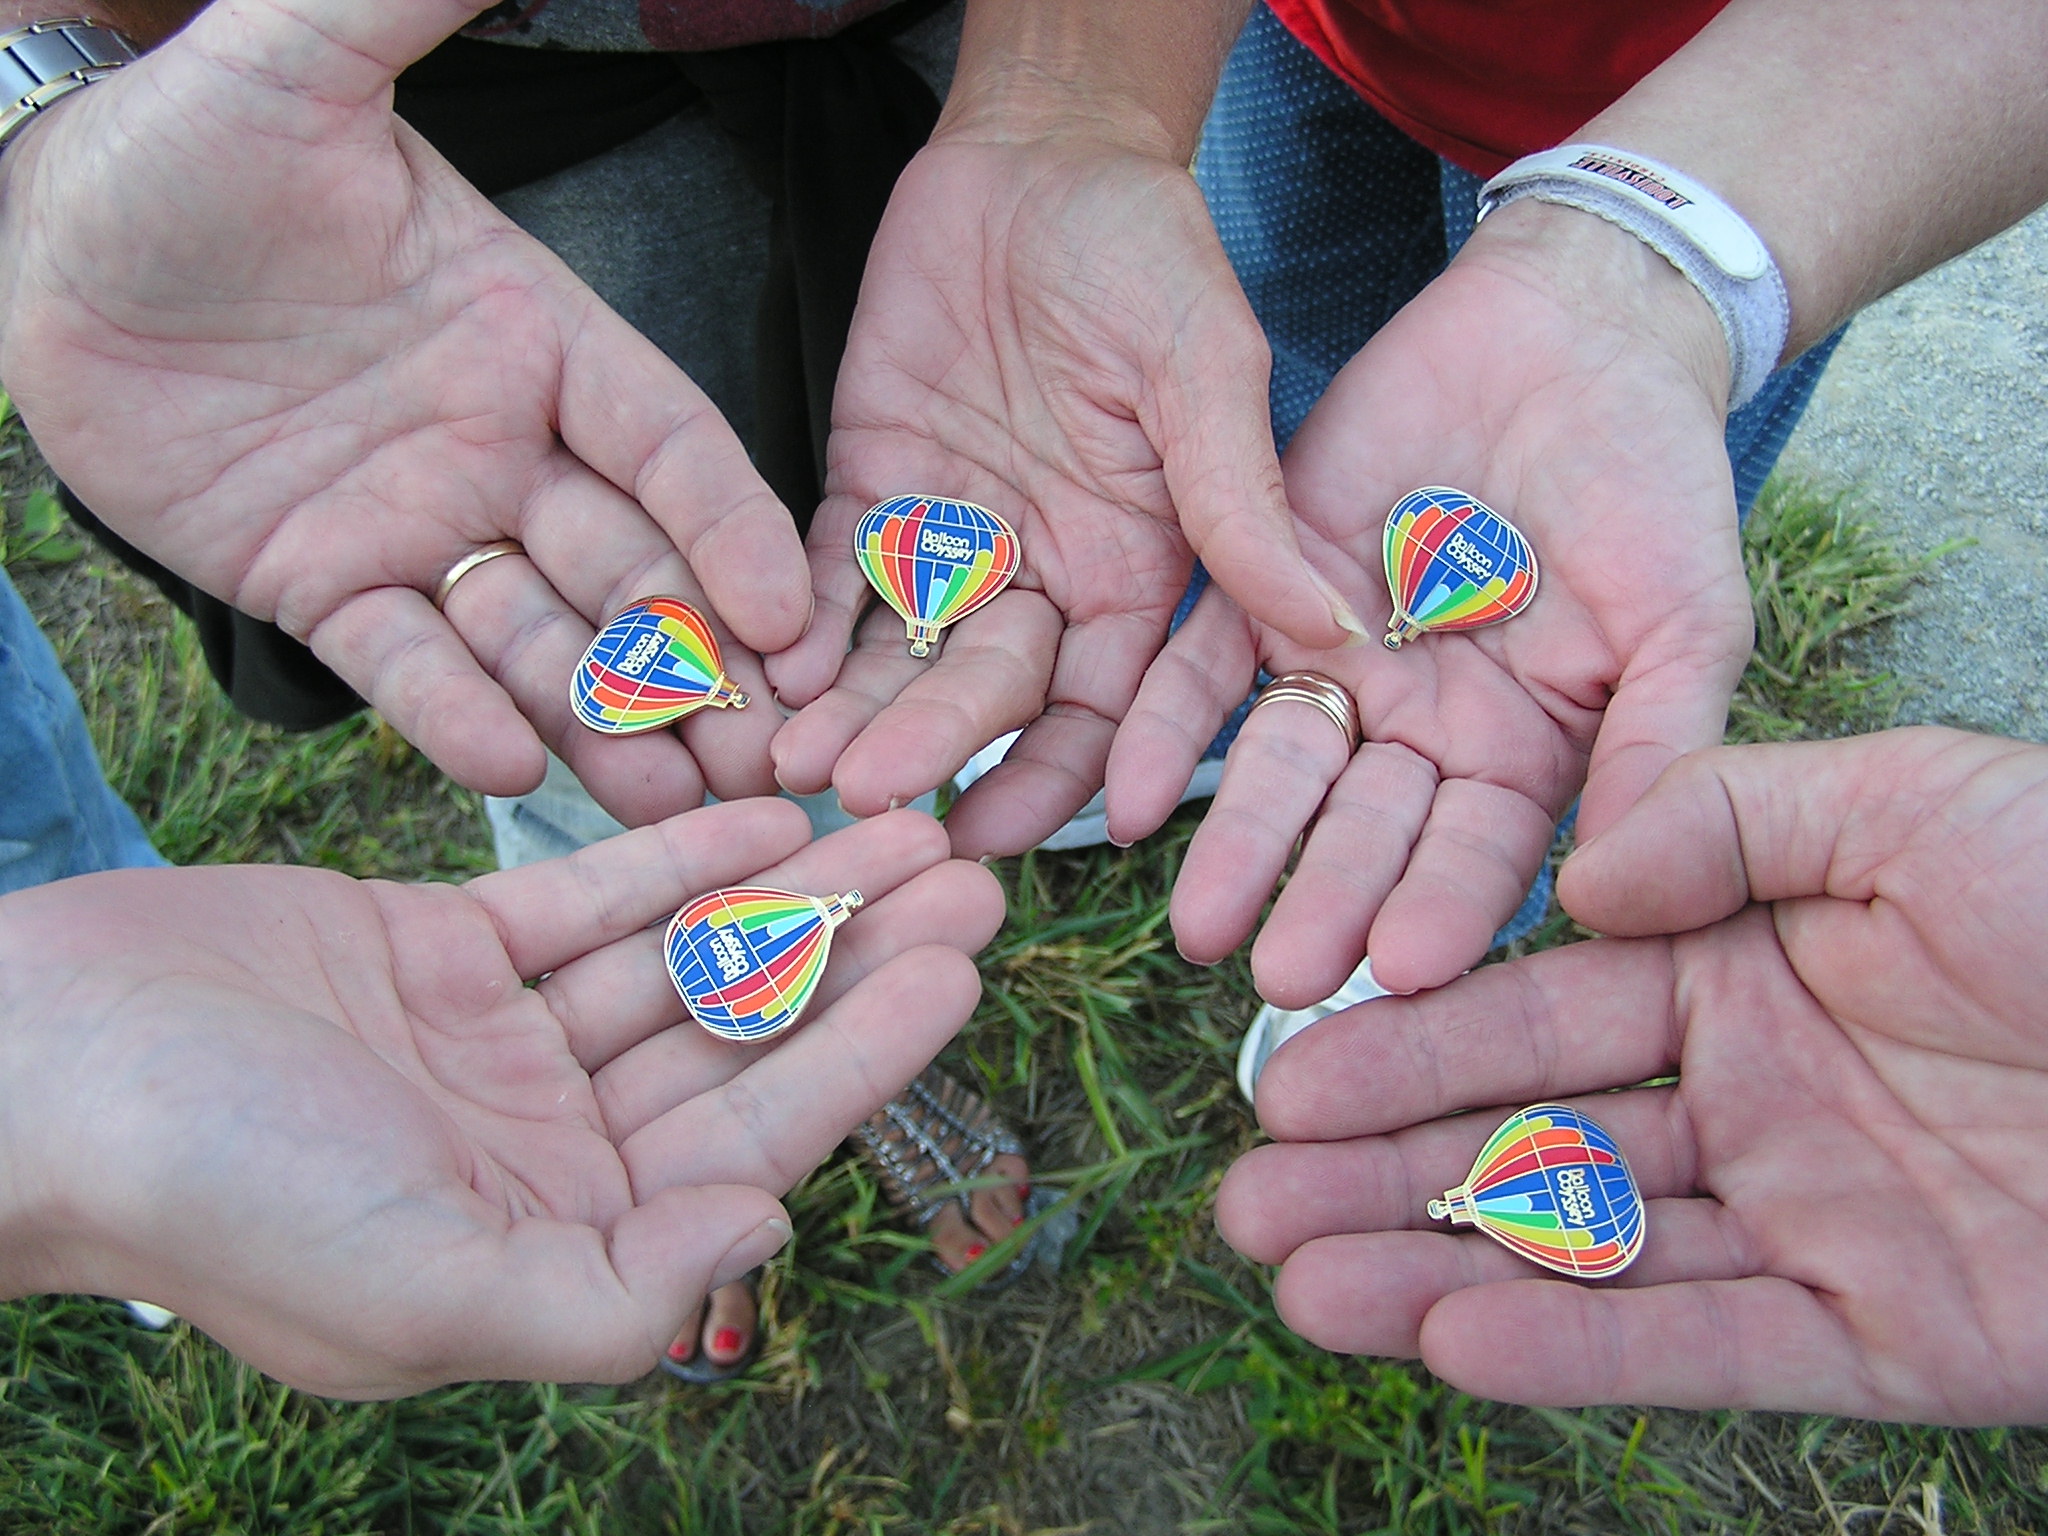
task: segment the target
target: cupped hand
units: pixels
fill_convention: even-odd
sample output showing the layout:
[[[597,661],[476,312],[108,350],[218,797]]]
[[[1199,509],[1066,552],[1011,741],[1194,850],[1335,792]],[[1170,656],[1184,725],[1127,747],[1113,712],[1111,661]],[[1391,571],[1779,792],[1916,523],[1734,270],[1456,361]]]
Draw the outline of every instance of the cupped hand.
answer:
[[[2038,1422],[2048,1410],[2048,1176],[2048,950],[2048,749],[1921,729],[1826,745],[1716,749],[1682,760],[1619,822],[1568,860],[1559,887],[1580,919],[1616,933],[1676,936],[1592,941],[1483,970],[1428,996],[1374,1001],[1306,1030],[1273,1056],[1258,1088],[1262,1120],[1287,1143],[1253,1150],[1226,1178],[1218,1213],[1228,1239],[1254,1259],[1283,1263],[1277,1298],[1290,1326],[1333,1350],[1414,1356],[1464,1390],[1524,1402],[1775,1408],[1954,1423]],[[1650,1203],[1642,1257],[1612,1286],[1551,1281],[1483,1236],[1455,1234],[1426,1220],[1425,1201],[1464,1181],[1472,1157],[1508,1107],[1643,1082],[1676,1071],[1677,1083],[1576,1101],[1615,1135]]]
[[[673,737],[597,738],[572,723],[567,680],[596,623],[641,596],[668,592],[709,606],[743,647],[769,652],[798,638],[808,609],[807,571],[792,525],[706,397],[542,247],[503,217],[390,112],[394,75],[475,13],[464,0],[350,6],[316,0],[214,4],[163,47],[56,107],[8,150],[0,229],[0,373],[53,466],[110,527],[181,575],[300,638],[452,776],[489,793],[522,793],[541,779],[544,742],[567,759],[606,807],[632,824],[697,804],[707,781],[724,797],[769,791],[774,710],[723,712],[691,730],[688,750]],[[495,560],[462,579],[442,616],[430,600],[445,573],[474,548],[511,537],[528,558]],[[736,654],[731,668],[742,686],[761,687],[757,662]]]
[[[768,663],[781,699],[804,707],[773,747],[779,781],[803,793],[833,785],[848,808],[864,815],[936,787],[997,735],[1026,728],[1004,765],[964,795],[947,822],[962,853],[1015,853],[1059,827],[1099,786],[1111,735],[1160,645],[1198,554],[1225,590],[1304,644],[1333,645],[1343,638],[1328,593],[1297,550],[1268,426],[1266,346],[1185,167],[1099,139],[1056,135],[1017,143],[978,140],[972,128],[943,129],[900,180],[872,250],[836,393],[826,492],[809,538],[818,613],[803,642]],[[1022,569],[1008,592],[951,630],[931,663],[909,657],[902,622],[884,608],[860,621],[869,590],[853,558],[852,529],[862,511],[885,496],[918,491],[987,504],[1019,531]]]
[[[969,959],[1001,922],[1000,890],[977,866],[951,861],[938,824],[906,810],[811,844],[805,816],[786,801],[760,799],[697,811],[555,860],[452,886],[362,882],[306,869],[254,867],[114,872],[43,886],[0,901],[0,1041],[6,1057],[8,1280],[14,1292],[68,1288],[163,1303],[281,1380],[335,1396],[389,1396],[474,1376],[618,1381],[648,1370],[707,1290],[762,1262],[790,1236],[777,1198],[927,1063],[972,1011],[979,986]],[[659,920],[702,891],[755,880],[815,894],[861,890],[870,903],[838,932],[820,991],[795,1033],[769,1045],[736,1047],[688,1021],[663,965]]]
[[[1540,588],[1525,613],[1493,628],[1413,639],[1396,654],[1373,642],[1313,651],[1209,596],[1153,668],[1118,740],[1109,770],[1111,834],[1130,842],[1164,820],[1208,736],[1247,692],[1255,669],[1320,671],[1356,694],[1367,743],[1353,758],[1328,720],[1300,704],[1272,705],[1250,715],[1177,882],[1172,922],[1185,954],[1216,960],[1248,937],[1300,834],[1314,822],[1294,873],[1259,938],[1252,962],[1261,991],[1280,1006],[1300,1007],[1333,993],[1369,951],[1380,983],[1398,992],[1442,984],[1474,963],[1531,884],[1558,818],[1584,784],[1580,829],[1591,836],[1612,821],[1676,754],[1716,741],[1750,640],[1750,618],[1720,406],[1726,367],[1713,317],[1682,277],[1627,236],[1579,212],[1517,203],[1489,220],[1450,267],[1344,367],[1290,445],[1284,467],[1306,546],[1360,613],[1382,626],[1389,611],[1381,543],[1386,513],[1410,489],[1440,483],[1474,493],[1525,531],[1539,562]]]

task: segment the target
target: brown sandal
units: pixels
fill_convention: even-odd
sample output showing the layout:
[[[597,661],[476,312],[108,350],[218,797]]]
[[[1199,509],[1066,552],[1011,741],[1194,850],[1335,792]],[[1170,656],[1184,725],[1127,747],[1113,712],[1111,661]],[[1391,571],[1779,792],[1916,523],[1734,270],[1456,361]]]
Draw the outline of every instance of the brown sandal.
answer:
[[[985,1101],[937,1067],[932,1065],[856,1130],[859,1148],[891,1206],[924,1228],[949,1204],[956,1204],[972,1224],[971,1190],[959,1188],[983,1175],[999,1155],[1025,1156],[1024,1147]],[[1031,1257],[1028,1245],[1011,1269],[1019,1274]]]

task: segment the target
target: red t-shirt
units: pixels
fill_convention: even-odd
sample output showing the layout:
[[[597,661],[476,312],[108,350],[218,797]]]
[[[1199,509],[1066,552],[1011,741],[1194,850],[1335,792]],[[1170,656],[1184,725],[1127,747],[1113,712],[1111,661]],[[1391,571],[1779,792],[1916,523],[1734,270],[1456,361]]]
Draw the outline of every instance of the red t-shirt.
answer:
[[[1470,170],[1489,176],[1522,155],[1565,141],[1696,34],[1727,0],[1267,0],[1287,28],[1390,121],[1424,145]]]

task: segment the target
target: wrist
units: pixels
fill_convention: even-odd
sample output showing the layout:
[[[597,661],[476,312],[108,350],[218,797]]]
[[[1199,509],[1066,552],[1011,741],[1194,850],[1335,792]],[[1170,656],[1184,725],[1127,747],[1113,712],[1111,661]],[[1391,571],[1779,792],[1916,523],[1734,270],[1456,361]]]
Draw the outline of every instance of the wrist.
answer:
[[[1686,377],[1696,382],[1718,416],[1726,413],[1730,382],[1730,358],[1726,335],[1717,314],[1697,288],[1666,259],[1630,233],[1588,211],[1526,198],[1497,209],[1477,227],[1456,261],[1483,266],[1536,288],[1550,301],[1586,325],[1619,328],[1640,344],[1666,354]]]
[[[1182,152],[1183,134],[1140,99],[1123,95],[1039,64],[1019,61],[978,75],[973,81],[956,81],[930,140],[935,144],[950,142],[998,145],[1019,145],[1061,141],[1084,141],[1183,166],[1192,158],[1192,147]]]
[[[1007,0],[971,0],[963,29],[959,67],[935,137],[987,143],[1022,143],[1058,138],[1085,138],[1185,167],[1192,159],[1223,63],[1250,9],[1250,0],[1040,0],[1023,6]]]
[[[1759,394],[1783,356],[1791,319],[1789,293],[1770,250],[1745,219],[1711,189],[1676,167],[1612,146],[1579,141],[1526,156],[1507,167],[1481,189],[1477,219],[1526,197],[1587,211],[1620,228],[1665,259],[1693,285],[1714,312],[1722,328],[1731,377],[1729,409],[1737,409]]]

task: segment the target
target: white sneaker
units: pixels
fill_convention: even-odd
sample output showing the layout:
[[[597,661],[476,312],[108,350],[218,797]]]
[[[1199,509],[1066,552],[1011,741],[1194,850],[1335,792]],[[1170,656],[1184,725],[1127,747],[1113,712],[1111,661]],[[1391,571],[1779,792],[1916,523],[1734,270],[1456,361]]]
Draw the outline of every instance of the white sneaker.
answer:
[[[1045,850],[1066,850],[1099,845],[1109,841],[1106,822],[1106,791],[1098,791],[1074,817],[1035,846]],[[999,738],[973,755],[954,777],[955,789],[962,792],[1002,762],[1021,732],[1013,732]],[[1222,775],[1223,758],[1206,758],[1198,762],[1186,790],[1180,795],[1178,803],[1214,796]]]
[[[1392,995],[1376,982],[1369,956],[1338,991],[1320,1002],[1298,1010],[1281,1010],[1269,1004],[1261,1007],[1244,1036],[1237,1059],[1237,1082],[1247,1102],[1255,1102],[1255,1085],[1269,1058],[1288,1040],[1322,1019],[1367,1000]]]

